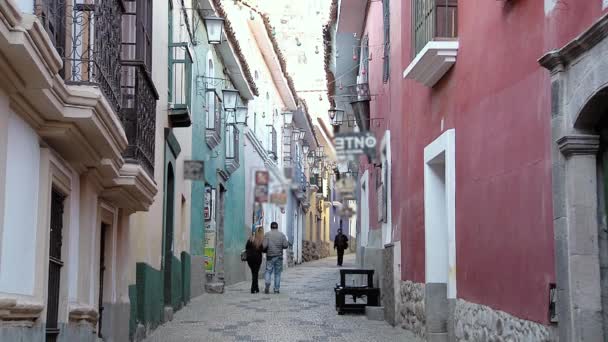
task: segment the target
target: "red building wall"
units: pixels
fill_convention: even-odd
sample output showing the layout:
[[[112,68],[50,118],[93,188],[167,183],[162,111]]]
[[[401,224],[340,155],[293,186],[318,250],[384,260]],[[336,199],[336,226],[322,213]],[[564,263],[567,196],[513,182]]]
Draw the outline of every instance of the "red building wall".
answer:
[[[388,82],[384,83],[383,78],[384,31],[383,26],[383,6],[381,1],[370,2],[363,36],[368,35],[369,39],[369,49],[373,58],[369,61],[368,80],[373,99],[370,104],[370,115],[372,119],[371,131],[373,131],[378,139],[378,147],[386,130],[391,130],[391,142],[393,165],[396,163],[396,159],[401,158],[398,147],[405,143],[402,133],[404,128],[404,122],[401,117],[403,101],[402,92],[402,55],[401,42],[402,32],[400,28],[401,16],[401,1],[390,1],[390,20],[391,24],[390,37],[390,74]],[[361,175],[366,168],[369,172],[371,188],[370,195],[370,230],[382,228],[378,221],[376,183],[376,174],[381,170],[366,163],[367,159],[362,159],[362,166]],[[402,206],[392,200],[392,211],[394,235],[398,241],[401,236],[401,223],[402,215],[396,215]],[[393,166],[393,176],[391,180],[393,189],[398,188],[403,184],[405,178],[395,173],[395,166]]]
[[[601,0],[579,1],[561,1],[547,17],[543,1],[495,1],[475,0],[459,1],[459,50],[456,64],[434,88],[428,88],[411,80],[403,80],[402,73],[413,57],[411,35],[411,0],[391,1],[391,72],[390,85],[382,85],[382,57],[374,52],[370,68],[370,85],[372,92],[381,94],[372,101],[372,117],[384,115],[383,127],[374,129],[380,134],[390,126],[392,138],[392,205],[393,227],[401,231],[402,251],[402,279],[423,283],[425,279],[423,157],[424,148],[447,129],[456,128],[456,253],[458,298],[508,312],[524,319],[548,323],[549,283],[555,282],[553,246],[549,76],[536,62],[548,50],[562,46],[589,26],[602,14]],[[366,25],[370,36],[370,45],[382,44],[382,2],[372,2]],[[375,213],[370,222],[375,222]]]

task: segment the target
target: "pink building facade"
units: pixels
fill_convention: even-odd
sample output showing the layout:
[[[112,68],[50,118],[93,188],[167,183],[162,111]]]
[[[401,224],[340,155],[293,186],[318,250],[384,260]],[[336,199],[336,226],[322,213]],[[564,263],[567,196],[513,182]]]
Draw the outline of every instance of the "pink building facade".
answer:
[[[604,341],[607,331],[608,283],[601,280],[608,278],[608,240],[606,236],[604,129],[608,108],[608,1],[456,1],[456,0],[382,1],[336,1],[337,18],[329,23],[333,30],[329,83],[335,99],[340,99],[343,79],[370,84],[370,129],[378,140],[378,157],[370,163],[363,157],[359,166],[358,259],[361,267],[372,267],[389,275],[377,280],[382,288],[387,320],[432,341],[486,341],[511,336],[517,340]],[[358,64],[355,77],[347,75],[351,62]],[[353,109],[338,101],[335,107],[344,106],[347,114]]]

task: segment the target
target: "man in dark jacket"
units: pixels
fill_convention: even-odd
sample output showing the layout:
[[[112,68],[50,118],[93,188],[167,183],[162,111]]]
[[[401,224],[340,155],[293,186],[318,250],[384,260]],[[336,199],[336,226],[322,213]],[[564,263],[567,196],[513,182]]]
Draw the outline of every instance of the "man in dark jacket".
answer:
[[[338,266],[342,266],[343,260],[344,250],[348,248],[348,237],[342,233],[342,229],[338,229],[338,233],[335,237],[334,242],[334,247],[337,251],[338,258],[337,263]]]
[[[268,294],[270,286],[272,273],[274,272],[274,293],[279,293],[280,285],[280,280],[283,262],[283,250],[288,248],[289,246],[288,240],[284,234],[278,230],[278,223],[272,221],[271,226],[271,231],[265,234],[263,245],[263,249],[266,253],[265,287],[265,293]]]

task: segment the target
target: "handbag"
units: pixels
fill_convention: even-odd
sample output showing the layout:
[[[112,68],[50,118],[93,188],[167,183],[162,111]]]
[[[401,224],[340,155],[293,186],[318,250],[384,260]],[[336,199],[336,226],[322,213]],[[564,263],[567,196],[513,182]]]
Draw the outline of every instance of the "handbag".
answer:
[[[242,250],[241,255],[241,261],[245,262],[246,260],[247,262],[247,252],[244,248],[244,250]]]

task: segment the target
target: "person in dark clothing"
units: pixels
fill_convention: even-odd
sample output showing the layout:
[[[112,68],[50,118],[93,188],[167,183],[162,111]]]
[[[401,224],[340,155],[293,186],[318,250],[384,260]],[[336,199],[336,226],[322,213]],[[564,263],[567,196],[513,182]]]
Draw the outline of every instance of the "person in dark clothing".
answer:
[[[259,271],[261,266],[262,260],[263,247],[262,246],[264,238],[264,231],[263,227],[258,227],[255,233],[248,240],[245,247],[247,258],[247,262],[252,274],[252,278],[251,293],[259,293],[258,279]]]
[[[338,229],[338,233],[335,237],[334,242],[334,247],[337,251],[338,258],[337,263],[338,266],[342,266],[343,260],[344,250],[348,248],[348,237],[342,233],[342,229]]]

